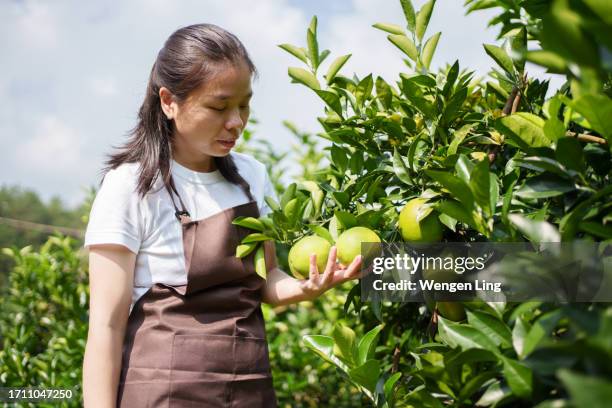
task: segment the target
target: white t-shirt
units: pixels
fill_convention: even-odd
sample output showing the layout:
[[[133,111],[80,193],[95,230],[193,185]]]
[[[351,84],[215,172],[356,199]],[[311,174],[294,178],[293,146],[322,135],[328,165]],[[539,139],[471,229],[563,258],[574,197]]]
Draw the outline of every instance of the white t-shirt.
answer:
[[[139,164],[135,163],[125,163],[107,173],[93,203],[85,236],[84,246],[107,243],[120,244],[137,254],[134,275],[134,283],[130,313],[136,301],[154,284],[183,285],[187,283],[181,225],[175,216],[175,210],[168,192],[159,176],[151,190],[141,199],[136,190]],[[248,197],[240,186],[231,183],[224,178],[219,170],[206,173],[193,171],[171,160],[171,172],[177,190],[193,220],[203,219],[229,208],[249,202]],[[250,155],[231,151],[239,173],[249,183],[251,192],[257,203],[261,215],[271,212],[263,196],[276,196],[265,166]],[[179,198],[174,195],[176,204],[181,210]]]

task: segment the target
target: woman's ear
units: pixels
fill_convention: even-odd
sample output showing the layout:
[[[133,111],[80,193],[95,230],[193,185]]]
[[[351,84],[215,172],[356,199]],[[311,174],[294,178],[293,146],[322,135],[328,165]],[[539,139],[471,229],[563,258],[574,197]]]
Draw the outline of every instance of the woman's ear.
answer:
[[[161,87],[159,91],[159,95],[160,99],[161,107],[164,113],[169,120],[174,119],[176,112],[177,106],[174,97],[170,91],[166,87]]]

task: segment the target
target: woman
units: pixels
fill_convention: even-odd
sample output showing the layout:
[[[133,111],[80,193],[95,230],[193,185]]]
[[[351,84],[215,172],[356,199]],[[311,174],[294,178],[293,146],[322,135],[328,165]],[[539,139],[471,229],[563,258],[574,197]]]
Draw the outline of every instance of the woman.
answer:
[[[86,407],[276,407],[260,302],[279,305],[314,299],[333,286],[358,276],[360,256],[347,267],[336,262],[336,248],[331,249],[325,271],[320,275],[313,254],[309,279],[296,280],[277,268],[273,243],[266,242],[267,280],[260,278],[254,271],[253,254],[242,259],[234,257],[236,246],[250,231],[230,223],[236,216],[259,216],[270,211],[262,197],[274,194],[264,165],[247,155],[231,151],[248,120],[252,76],[257,72],[243,45],[234,35],[214,25],[202,24],[181,28],[169,37],[153,65],[144,101],[129,142],[107,160],[106,172],[92,208],[84,245],[90,249],[90,321],[83,370],[84,403]]]

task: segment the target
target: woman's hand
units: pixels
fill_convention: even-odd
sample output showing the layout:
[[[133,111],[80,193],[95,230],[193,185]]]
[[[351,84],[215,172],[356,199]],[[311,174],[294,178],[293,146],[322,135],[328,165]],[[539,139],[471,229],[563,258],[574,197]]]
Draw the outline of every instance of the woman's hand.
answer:
[[[332,246],[330,250],[326,267],[322,275],[319,273],[315,254],[311,254],[310,259],[310,263],[309,278],[301,281],[301,289],[312,299],[316,298],[329,289],[349,280],[361,278],[360,269],[362,259],[361,255],[356,256],[348,267],[336,262],[336,258],[337,250],[336,246]]]

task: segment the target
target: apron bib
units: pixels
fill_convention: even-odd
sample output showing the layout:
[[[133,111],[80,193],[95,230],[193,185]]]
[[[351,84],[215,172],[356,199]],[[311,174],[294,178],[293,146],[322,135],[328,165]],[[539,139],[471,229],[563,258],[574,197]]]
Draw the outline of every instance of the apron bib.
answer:
[[[235,257],[236,246],[252,231],[230,223],[237,216],[259,217],[257,202],[252,200],[248,203],[229,208],[202,220],[192,221],[181,199],[182,210],[178,210],[171,193],[168,189],[182,227],[183,244],[188,278],[186,285],[174,286],[156,283],[135,303],[128,319],[123,347],[122,362],[117,399],[117,407],[141,408],[148,407],[277,407],[277,402],[272,383],[264,321],[261,309],[261,291],[265,281],[254,270],[254,252],[242,259]],[[274,267],[270,251],[266,250],[266,259],[268,267]],[[172,179],[170,185],[178,197]]]

